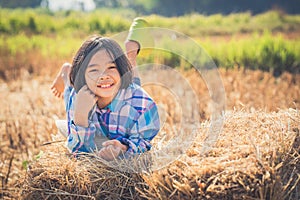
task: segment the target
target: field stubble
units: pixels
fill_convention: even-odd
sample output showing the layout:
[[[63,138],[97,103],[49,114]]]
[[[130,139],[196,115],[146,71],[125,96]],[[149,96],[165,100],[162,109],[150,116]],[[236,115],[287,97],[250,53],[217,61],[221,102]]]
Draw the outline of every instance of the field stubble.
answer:
[[[63,142],[41,146],[52,140],[51,135],[58,132],[53,119],[65,117],[63,102],[54,98],[50,92],[49,86],[51,82],[51,78],[22,79],[8,83],[2,82],[0,88],[0,95],[2,104],[0,134],[1,138],[0,153],[0,197],[9,198],[37,199],[42,198],[58,199],[62,198],[73,199],[91,199],[95,198],[108,199],[131,199],[135,198],[146,199],[255,199],[296,199],[300,196],[299,182],[300,176],[299,155],[300,151],[299,146],[300,114],[298,109],[300,102],[300,76],[285,73],[276,79],[268,73],[257,71],[244,71],[232,70],[224,71],[220,68],[220,73],[226,92],[226,110],[223,130],[216,143],[210,151],[203,155],[199,154],[204,136],[208,131],[209,118],[211,113],[210,98],[205,84],[199,75],[193,71],[181,72],[190,82],[199,100],[198,108],[202,123],[199,129],[199,134],[193,145],[183,156],[168,167],[149,174],[126,174],[107,167],[96,160],[80,160],[76,161],[69,159],[63,146]],[[174,132],[173,126],[178,120],[175,104],[162,90],[146,88],[158,103],[166,108],[165,124],[163,132],[171,136]],[[154,146],[158,144],[160,139],[160,135],[153,141]],[[160,73],[163,78],[170,79],[167,74]],[[177,80],[170,80],[177,84]]]

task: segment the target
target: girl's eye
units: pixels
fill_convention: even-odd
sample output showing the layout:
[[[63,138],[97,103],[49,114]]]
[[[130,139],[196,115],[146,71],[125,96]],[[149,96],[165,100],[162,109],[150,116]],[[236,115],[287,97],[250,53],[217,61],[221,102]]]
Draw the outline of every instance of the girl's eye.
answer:
[[[116,66],[114,65],[112,65],[107,68],[109,69],[116,69]]]
[[[95,69],[91,69],[91,70],[88,71],[90,72],[97,72],[99,70]]]

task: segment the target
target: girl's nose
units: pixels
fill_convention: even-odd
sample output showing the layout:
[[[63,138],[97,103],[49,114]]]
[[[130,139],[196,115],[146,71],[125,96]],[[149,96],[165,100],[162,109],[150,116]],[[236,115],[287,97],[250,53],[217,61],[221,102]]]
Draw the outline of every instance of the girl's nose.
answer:
[[[109,77],[106,73],[102,73],[99,77],[98,80],[102,81],[108,79],[109,79]]]

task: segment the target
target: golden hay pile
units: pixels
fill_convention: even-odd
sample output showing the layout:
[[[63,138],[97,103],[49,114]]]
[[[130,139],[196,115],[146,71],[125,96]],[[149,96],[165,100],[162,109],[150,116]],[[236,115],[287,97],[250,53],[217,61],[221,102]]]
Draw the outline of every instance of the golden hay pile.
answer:
[[[41,146],[52,140],[51,135],[58,132],[53,119],[65,117],[63,101],[54,98],[50,91],[51,77],[33,78],[29,76],[8,83],[0,81],[0,102],[2,107],[0,111],[0,199],[132,199],[299,199],[300,190],[299,173],[299,130],[300,118],[298,109],[300,105],[300,75],[285,74],[275,79],[271,74],[258,71],[225,71],[220,68],[220,72],[226,92],[226,112],[223,131],[214,147],[205,154],[201,154],[203,142],[203,136],[208,132],[210,111],[209,106],[210,98],[205,84],[199,76],[192,71],[182,73],[189,80],[199,99],[199,114],[203,122],[198,132],[198,137],[186,154],[166,168],[146,174],[133,174],[121,172],[101,164],[99,158],[74,160],[68,154],[63,146],[63,142]],[[174,136],[174,127],[180,120],[177,114],[176,99],[169,98],[169,92],[149,87],[149,92],[155,99],[167,112],[165,117],[166,123],[164,130],[153,140],[155,149],[163,144],[164,133],[170,137]],[[170,75],[159,73],[160,78],[168,80]],[[176,85],[180,81],[171,79],[170,84]],[[181,95],[182,98],[188,99],[188,96]],[[159,161],[166,162],[168,158]]]
[[[104,165],[96,157],[77,160],[70,158],[61,144],[53,144],[44,148],[42,157],[31,164],[24,180],[19,183],[20,192],[19,194],[22,199],[299,199],[300,164],[299,160],[300,148],[300,138],[299,134],[300,126],[300,111],[292,109],[269,113],[258,111],[253,112],[237,111],[225,113],[225,121],[222,133],[214,147],[204,155],[200,155],[201,145],[197,139],[186,154],[166,168],[160,170],[142,174],[133,174],[122,172]],[[207,123],[198,132],[207,132]]]

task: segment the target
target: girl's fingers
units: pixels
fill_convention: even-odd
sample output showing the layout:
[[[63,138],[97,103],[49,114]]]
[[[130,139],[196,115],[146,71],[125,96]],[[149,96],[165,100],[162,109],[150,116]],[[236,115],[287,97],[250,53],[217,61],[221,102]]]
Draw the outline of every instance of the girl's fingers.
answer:
[[[116,148],[118,148],[123,152],[127,151],[128,148],[129,147],[123,144],[118,140],[114,139],[115,140],[109,140],[102,143],[102,144],[104,147],[107,146],[112,145]]]
[[[121,143],[117,140],[109,140],[102,143],[102,145],[106,147],[107,146],[111,145],[116,146],[119,144],[117,143]]]
[[[98,155],[104,159],[106,159],[106,150],[107,149],[103,148],[98,152]]]
[[[90,93],[91,95],[96,96],[87,86],[86,91]]]
[[[112,146],[114,145],[109,145],[109,146],[102,148],[99,152],[99,156],[103,158],[104,159],[109,161],[114,159],[118,157],[116,156],[118,156],[120,152],[120,148],[116,147]]]
[[[108,149],[103,149],[100,153],[100,157],[101,157],[106,160],[109,161],[113,159],[113,157],[111,153],[106,150]]]
[[[91,97],[95,100],[97,99],[96,95],[89,89],[87,85],[84,85],[79,91],[80,93],[80,91],[86,95],[86,96],[90,96]]]

